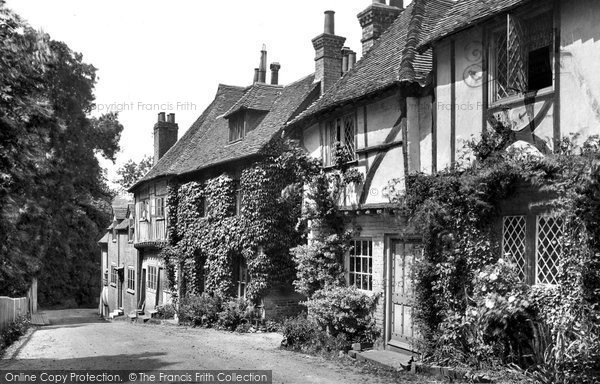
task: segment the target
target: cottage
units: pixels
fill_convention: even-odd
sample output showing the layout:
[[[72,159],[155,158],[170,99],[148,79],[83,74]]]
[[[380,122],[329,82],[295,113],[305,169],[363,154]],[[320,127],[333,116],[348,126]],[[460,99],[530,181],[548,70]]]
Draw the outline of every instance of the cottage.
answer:
[[[459,0],[451,9],[426,35],[418,47],[419,51],[433,50],[435,87],[433,138],[433,169],[439,170],[452,165],[458,160],[464,141],[502,125],[515,133],[515,141],[510,147],[526,148],[540,155],[557,151],[560,139],[574,134],[579,144],[592,135],[600,135],[600,77],[596,70],[600,54],[598,16],[600,12],[600,3],[593,1],[519,1],[513,0],[493,1]],[[557,284],[560,246],[555,241],[562,233],[561,219],[546,216],[547,210],[542,206],[531,207],[532,202],[540,202],[549,197],[529,186],[524,187],[511,201],[505,201],[502,220],[498,224],[498,233],[502,238],[502,252],[511,254],[520,267],[523,279],[532,284]]]
[[[135,195],[135,247],[139,250],[142,272],[142,288],[146,280],[145,306],[147,310],[167,300],[169,272],[181,298],[188,293],[216,292],[236,297],[245,297],[250,294],[260,303],[265,314],[296,308],[300,299],[291,286],[293,276],[287,251],[261,241],[252,228],[258,226],[253,215],[260,215],[256,208],[268,203],[263,198],[250,195],[245,176],[252,171],[257,163],[265,159],[265,149],[278,138],[285,124],[313,101],[318,94],[319,85],[312,74],[285,86],[279,84],[280,63],[271,63],[271,81],[267,84],[267,50],[262,48],[259,67],[255,69],[252,85],[244,87],[220,85],[213,101],[181,139],[177,141],[177,126],[171,113],[165,122],[165,113],[159,114],[159,120],[155,127],[155,165],[147,175],[129,190]],[[177,260],[166,266],[161,250],[167,245],[178,250]],[[275,233],[282,229],[273,217],[266,230]],[[263,265],[249,262],[251,257],[267,258]],[[265,198],[277,197],[281,190],[275,187]],[[219,240],[212,240],[215,233],[225,227],[224,232],[219,232]],[[271,266],[269,271],[257,270],[267,264]]]
[[[363,174],[363,182],[348,189],[340,203],[349,218],[349,226],[355,228],[356,236],[352,242],[353,250],[345,258],[347,282],[370,294],[383,294],[376,312],[377,323],[384,331],[384,339],[388,347],[410,349],[416,335],[412,322],[412,291],[410,287],[410,265],[420,252],[419,234],[409,227],[390,202],[385,190],[391,181],[399,181],[399,187],[404,189],[404,178],[410,172],[432,172],[434,165],[432,161],[433,137],[432,84],[430,74],[432,66],[431,50],[416,52],[418,43],[432,25],[452,7],[452,1],[416,1],[404,8],[401,2],[392,2],[389,6],[383,1],[376,1],[358,15],[363,32],[363,58],[354,65],[353,60],[343,59],[343,38],[336,36],[331,28],[313,40],[316,50],[317,77],[323,78],[320,99],[287,126],[291,136],[301,137],[306,150],[314,157],[322,159],[325,167],[333,165],[333,148],[340,142],[351,155],[349,164]],[[322,44],[321,39],[339,44]],[[336,76],[336,82],[327,81]]]
[[[136,294],[137,288],[135,284],[137,280],[135,276],[138,269],[137,260],[137,253],[133,245],[133,203],[127,196],[117,196],[112,203],[113,220],[106,233],[99,242],[101,250],[101,270],[102,292],[100,300],[101,310],[100,315],[113,317],[122,315],[127,312],[134,312],[137,307]]]

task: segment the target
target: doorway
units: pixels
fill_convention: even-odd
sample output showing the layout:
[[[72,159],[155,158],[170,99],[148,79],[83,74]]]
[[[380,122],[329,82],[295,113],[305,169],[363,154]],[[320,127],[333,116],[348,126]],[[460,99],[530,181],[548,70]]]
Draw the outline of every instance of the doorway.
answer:
[[[413,283],[413,272],[412,268],[416,260],[420,258],[422,247],[419,242],[414,242],[392,239],[390,242],[390,256],[388,264],[389,268],[389,285],[388,289],[389,295],[389,318],[387,322],[388,332],[386,332],[389,344],[394,347],[400,348],[411,351],[415,351],[415,342],[418,338],[418,333],[414,325],[413,320],[415,297]]]

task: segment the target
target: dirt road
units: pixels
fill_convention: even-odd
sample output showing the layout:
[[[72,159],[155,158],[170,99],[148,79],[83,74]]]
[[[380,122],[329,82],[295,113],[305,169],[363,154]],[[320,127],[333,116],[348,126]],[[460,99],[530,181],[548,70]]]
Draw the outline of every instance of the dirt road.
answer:
[[[153,370],[204,369],[250,369],[273,370],[273,383],[393,383],[392,379],[362,373],[360,368],[342,364],[315,357],[278,349],[281,339],[280,334],[238,334],[206,329],[199,329],[162,325],[142,325],[123,322],[110,322],[99,320],[94,310],[47,311],[51,325],[35,329],[10,348],[0,362],[0,370],[37,369]],[[416,377],[407,375],[406,382],[422,382]]]

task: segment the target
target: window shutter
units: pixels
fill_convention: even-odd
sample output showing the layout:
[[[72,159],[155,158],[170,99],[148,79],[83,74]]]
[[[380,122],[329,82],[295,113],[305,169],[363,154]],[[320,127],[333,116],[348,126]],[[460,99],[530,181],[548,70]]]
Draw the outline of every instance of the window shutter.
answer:
[[[525,28],[521,19],[513,15],[508,15],[507,36],[508,73],[508,86],[509,94],[516,94],[525,92],[527,89],[527,50],[526,43]]]

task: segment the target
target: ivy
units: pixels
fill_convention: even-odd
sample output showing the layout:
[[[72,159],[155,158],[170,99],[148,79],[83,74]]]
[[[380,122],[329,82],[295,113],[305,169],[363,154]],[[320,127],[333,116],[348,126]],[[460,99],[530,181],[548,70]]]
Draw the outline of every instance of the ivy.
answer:
[[[463,364],[480,367],[497,363],[513,363],[547,382],[594,382],[600,369],[600,219],[600,147],[598,137],[591,137],[580,147],[576,146],[574,138],[565,138],[559,143],[557,153],[544,156],[505,148],[511,133],[500,129],[466,144],[470,152],[467,161],[432,175],[416,174],[408,176],[405,192],[393,182],[388,189],[388,196],[409,215],[409,220],[423,233],[424,251],[423,258],[414,271],[416,299],[415,321],[424,337],[424,352],[429,359],[447,364]],[[500,217],[500,203],[516,193],[518,186],[531,185],[547,193],[549,200],[542,203],[566,222],[562,242],[564,250],[560,261],[560,284],[556,290],[519,284],[516,269],[501,256],[499,238],[493,225]]]
[[[238,181],[229,173],[224,173],[212,178],[170,185],[168,198],[170,246],[161,252],[170,271],[179,266],[182,276],[180,289],[184,295],[193,295],[204,292],[226,298],[237,295],[237,288],[234,268],[237,262],[243,259],[247,263],[249,278],[245,295],[256,302],[273,284],[289,284],[294,276],[294,265],[289,254],[289,248],[304,241],[305,233],[298,225],[302,210],[302,195],[290,192],[299,188],[319,166],[292,141],[274,140],[260,154],[258,160],[242,170]],[[241,191],[241,211],[236,215],[236,192]],[[174,278],[171,283],[174,288]]]

